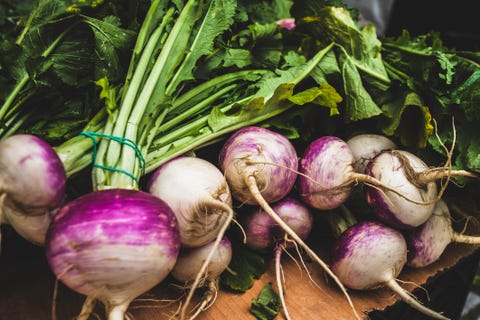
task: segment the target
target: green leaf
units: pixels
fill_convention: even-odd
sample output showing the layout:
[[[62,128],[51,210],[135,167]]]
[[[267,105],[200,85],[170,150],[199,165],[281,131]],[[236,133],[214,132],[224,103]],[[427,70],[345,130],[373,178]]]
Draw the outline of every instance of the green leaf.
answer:
[[[303,91],[296,94],[288,99],[297,105],[303,105],[307,103],[312,103],[329,108],[330,110],[330,116],[337,115],[339,114],[338,105],[343,100],[334,87],[330,85],[326,82],[324,82],[318,87],[314,87]]]
[[[100,20],[93,17],[84,16],[85,21],[91,29],[95,38],[95,79],[105,77],[109,78],[111,82],[118,82],[123,76],[124,72],[121,60],[120,53],[125,52],[132,47],[135,39],[136,33],[130,30],[124,29],[119,26],[120,24],[118,17],[112,16],[105,17],[104,20]]]
[[[170,92],[173,92],[181,82],[195,79],[192,72],[200,57],[211,54],[213,51],[214,40],[226,30],[229,28],[234,21],[233,18],[235,14],[236,5],[236,1],[230,0],[212,0],[200,26],[195,31],[194,37],[191,41],[191,45],[186,50],[187,54],[182,62],[182,65],[177,70],[172,82],[169,85]]]
[[[414,93],[409,93],[402,100],[398,100],[394,103],[384,105],[383,108],[386,117],[388,117],[389,121],[385,121],[382,130],[388,136],[396,135],[402,143],[405,146],[424,148],[427,146],[428,139],[432,136],[434,129],[432,122],[432,116],[428,107],[424,106],[419,96]]]
[[[271,283],[267,283],[261,291],[257,299],[253,300],[250,308],[250,312],[259,320],[271,320],[275,318],[281,309],[281,304],[280,299],[277,293],[273,289]]]
[[[238,243],[233,243],[233,253],[231,262],[227,270],[221,274],[220,281],[223,286],[231,290],[239,292],[245,292],[253,286],[254,281],[260,277],[267,269],[266,262],[263,256],[246,247],[245,245]]]
[[[346,59],[342,65],[342,70],[343,86],[345,101],[345,113],[344,118],[346,122],[352,121],[356,121],[371,118],[379,115],[383,112],[377,105],[369,93],[364,86],[362,81],[363,79],[353,62],[349,59]]]

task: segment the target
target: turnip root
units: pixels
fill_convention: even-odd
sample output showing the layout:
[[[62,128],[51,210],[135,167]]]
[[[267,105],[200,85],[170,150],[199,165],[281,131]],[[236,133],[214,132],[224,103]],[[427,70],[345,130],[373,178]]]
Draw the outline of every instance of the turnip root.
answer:
[[[230,240],[224,235],[220,242],[217,244],[213,241],[200,247],[190,248],[182,248],[176,263],[171,273],[174,278],[179,281],[184,283],[186,287],[193,285],[200,273],[202,276],[200,286],[207,289],[195,313],[189,319],[194,319],[201,312],[205,310],[214,303],[218,293],[219,287],[219,278],[222,272],[226,270],[232,258],[232,248]],[[207,266],[203,261],[209,261]]]
[[[451,176],[458,176],[475,177],[472,173],[460,170],[451,170],[444,168],[438,168],[430,169],[425,162],[415,155],[407,151],[401,150],[391,150],[379,154],[368,164],[367,169],[368,174],[380,181],[384,184],[396,188],[396,193],[387,190],[383,190],[379,188],[367,186],[366,193],[367,200],[378,219],[393,227],[401,229],[407,229],[416,227],[424,223],[431,215],[436,201],[439,200],[440,195],[436,184],[437,180]]]
[[[275,270],[277,287],[285,316],[286,320],[291,318],[284,298],[284,286],[281,276],[281,259],[282,251],[293,246],[286,233],[261,207],[252,207],[250,211],[246,212],[241,215],[240,222],[245,232],[247,246],[257,251],[264,252],[269,249],[273,249],[275,254]],[[272,208],[285,223],[290,226],[295,233],[303,240],[307,239],[313,227],[313,214],[311,210],[307,205],[292,197],[288,196],[270,205]]]
[[[37,245],[44,245],[45,235],[55,210],[65,201],[66,175],[62,162],[50,145],[36,136],[25,134],[17,134],[9,137],[0,142],[0,182],[2,205],[2,209],[0,213],[0,222],[4,224],[10,224],[20,236]]]
[[[221,169],[226,177],[234,198],[242,203],[258,205],[281,227],[290,238],[306,251],[308,255],[324,269],[338,285],[347,298],[357,318],[359,317],[345,288],[328,267],[317,255],[297,234],[294,230],[279,217],[269,204],[278,201],[288,195],[294,186],[297,177],[298,161],[296,150],[291,142],[285,136],[265,128],[253,126],[242,128],[229,137],[220,150],[219,161]]]
[[[181,320],[185,317],[187,308],[197,287],[205,276],[205,271],[216,251],[220,247],[222,239],[233,217],[232,198],[226,179],[218,168],[206,160],[196,157],[182,156],[171,160],[157,169],[151,177],[148,187],[149,192],[162,199],[172,208],[179,224],[181,244],[185,247],[198,247],[203,246],[215,239],[212,245],[208,247],[212,252],[205,260],[196,279],[190,287],[190,291],[181,310]]]
[[[47,260],[52,270],[58,279],[73,290],[87,296],[84,306],[78,319],[87,319],[92,307],[92,300],[100,300],[105,306],[108,320],[124,320],[125,313],[131,301],[141,294],[159,284],[171,271],[179,254],[180,244],[178,226],[175,216],[166,203],[151,194],[142,191],[122,189],[107,189],[86,194],[66,204],[54,218],[48,230],[45,245]]]
[[[443,199],[437,201],[434,207],[433,212],[429,219],[424,223],[416,228],[403,231],[407,242],[408,252],[408,259],[407,264],[412,267],[423,267],[437,261],[450,243],[461,243],[477,245],[480,244],[480,237],[476,236],[470,236],[461,234],[453,230],[449,208]]]
[[[407,244],[401,232],[376,221],[361,221],[348,228],[337,240],[334,246],[332,258],[332,269],[345,286],[355,290],[368,290],[386,286],[394,292],[403,300],[414,308],[428,316],[437,319],[449,319],[441,314],[428,308],[423,305],[398,284],[396,278],[400,273],[407,261]]]

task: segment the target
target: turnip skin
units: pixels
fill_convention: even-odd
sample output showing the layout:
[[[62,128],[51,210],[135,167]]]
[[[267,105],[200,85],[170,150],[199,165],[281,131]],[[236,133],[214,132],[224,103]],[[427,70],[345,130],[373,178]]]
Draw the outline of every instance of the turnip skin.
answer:
[[[45,247],[47,260],[56,277],[73,290],[89,297],[98,299],[104,303],[110,320],[123,319],[125,310],[133,299],[159,283],[170,273],[177,259],[180,247],[178,224],[172,211],[163,201],[152,195],[141,191],[122,189],[107,189],[86,194],[66,204],[54,218],[48,230]]]
[[[366,188],[366,198],[378,219],[393,227],[401,229],[408,229],[416,227],[422,224],[431,216],[438,193],[437,186],[435,181],[428,181],[424,183],[415,179],[411,174],[418,173],[423,173],[429,169],[425,162],[415,155],[407,151],[398,150],[379,153],[368,165],[366,170],[368,174],[385,184],[396,188],[397,191],[408,197],[408,199],[390,191],[371,187]]]
[[[241,215],[240,220],[246,236],[248,246],[254,250],[262,251],[274,248],[275,246],[284,242],[286,233],[261,207],[252,207],[250,211]],[[313,227],[313,213],[307,205],[292,197],[288,196],[272,204],[272,208],[285,223],[289,225],[292,229],[302,240],[306,240],[310,234]],[[287,248],[292,245],[287,243]]]
[[[322,210],[328,210],[337,208],[349,197],[352,191],[351,185],[353,176],[355,172],[353,166],[355,159],[353,154],[346,142],[339,138],[334,136],[323,136],[318,138],[308,145],[300,161],[299,170],[302,174],[298,180],[299,193],[304,201],[313,207]]]
[[[440,199],[435,204],[431,217],[423,224],[413,229],[404,230],[404,235],[407,242],[408,252],[408,258],[407,265],[414,267],[422,267],[427,266],[437,261],[450,243],[480,244],[480,237],[460,234],[453,229],[452,225],[450,212],[449,208],[444,200]]]
[[[347,287],[357,290],[370,290],[386,286],[398,295],[410,306],[432,318],[444,320],[448,318],[437,312],[426,307],[416,300],[397,283],[396,278],[401,272],[407,261],[407,243],[401,232],[378,221],[361,221],[347,229],[337,240],[334,246],[332,257],[332,270]]]
[[[360,318],[345,288],[326,264],[275,212],[269,204],[280,200],[289,194],[296,182],[298,170],[298,159],[296,151],[292,143],[284,136],[268,129],[253,126],[242,128],[229,137],[220,150],[219,165],[225,176],[232,192],[232,196],[242,203],[258,205],[273,219],[298,246],[304,249],[310,257],[324,269],[333,279],[347,299],[357,319]]]
[[[251,207],[248,211],[243,213],[240,217],[240,222],[244,230],[247,242],[246,245],[252,249],[263,253],[269,250],[274,250],[274,254],[276,282],[278,291],[284,314],[286,319],[291,319],[288,310],[284,297],[284,285],[282,281],[281,260],[282,252],[286,249],[294,247],[294,244],[288,240],[288,235],[282,227],[274,221],[268,213],[260,207]],[[288,196],[278,201],[271,204],[272,208],[278,215],[297,235],[302,240],[306,240],[312,231],[313,225],[313,213],[309,207],[304,203],[290,196]]]
[[[64,201],[66,194],[66,174],[62,162],[52,147],[46,142],[37,136],[26,134],[17,134],[0,141],[0,184],[3,198],[2,223],[10,224],[20,236],[37,245],[43,245],[45,240],[45,234],[51,219],[56,210]]]
[[[168,204],[176,216],[178,221],[182,245],[188,247],[197,247],[205,245],[217,237],[219,231],[227,221],[229,213],[224,210],[232,207],[232,196],[226,180],[222,173],[216,166],[204,159],[186,156],[182,156],[171,160],[160,167],[154,172],[147,187],[149,192],[160,198]]]
[[[359,290],[374,289],[385,285],[386,282],[397,277],[400,273],[407,260],[407,246],[404,238],[400,231],[385,226],[380,223],[372,221],[362,221],[347,229],[337,241],[333,250],[332,265],[332,269],[340,278],[343,283],[348,287]],[[381,242],[386,245],[380,246]]]
[[[350,148],[354,156],[355,161],[353,165],[355,171],[360,173],[364,173],[367,165],[370,160],[380,153],[387,150],[397,149],[397,145],[391,140],[386,136],[377,134],[361,133],[349,138],[346,142]]]
[[[190,248],[182,248],[176,263],[171,273],[174,278],[179,281],[190,285],[195,279],[202,266],[204,260],[207,258],[214,243],[213,241],[200,247]],[[203,280],[216,281],[220,275],[228,266],[232,258],[232,245],[229,239],[225,235],[221,240],[221,241],[207,267],[207,273]]]
[[[257,205],[258,201],[253,197],[245,182],[246,176],[254,176],[256,180],[258,187],[265,201],[270,203],[278,201],[287,195],[293,188],[296,180],[298,167],[298,157],[295,148],[285,136],[265,128],[252,126],[241,129],[237,131],[227,139],[220,151],[219,158],[220,167],[226,178],[232,192],[233,197],[244,204]],[[270,152],[267,150],[273,150],[276,152]]]

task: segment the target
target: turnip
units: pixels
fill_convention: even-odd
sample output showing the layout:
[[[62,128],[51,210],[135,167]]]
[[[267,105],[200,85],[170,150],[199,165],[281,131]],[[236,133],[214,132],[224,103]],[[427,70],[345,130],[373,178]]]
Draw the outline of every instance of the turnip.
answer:
[[[20,236],[37,245],[43,245],[45,240],[45,234],[55,210],[61,205],[65,198],[66,174],[62,162],[53,149],[48,143],[36,136],[27,134],[17,134],[0,141],[0,178],[2,205],[0,216],[1,223],[10,224]]]
[[[362,221],[355,224],[342,233],[335,243],[332,256],[332,269],[345,286],[355,290],[368,290],[386,286],[394,292],[403,300],[414,308],[430,317],[438,319],[449,319],[439,313],[432,310],[423,305],[398,284],[396,278],[400,273],[407,261],[407,244],[401,232],[376,221]]]
[[[396,149],[397,147],[395,143],[387,137],[379,134],[375,134],[362,133],[353,136],[346,141],[352,152],[355,159],[353,166],[356,172],[364,173],[367,165],[369,161],[382,151]]]
[[[402,150],[392,150],[383,152],[376,156],[367,166],[367,173],[381,182],[381,183],[394,188],[396,192],[380,188],[367,186],[366,191],[367,200],[378,219],[391,226],[402,229],[407,229],[416,227],[422,224],[431,216],[435,202],[442,196],[438,191],[436,181],[451,176],[460,176],[475,177],[472,173],[461,170],[451,170],[444,168],[429,168],[425,162],[417,156],[410,152]]]
[[[256,126],[249,126],[238,130],[228,138],[221,148],[219,158],[220,167],[226,178],[235,199],[242,203],[258,205],[283,229],[288,236],[307,252],[309,256],[321,266],[334,280],[347,298],[357,318],[359,317],[344,286],[336,277],[325,263],[317,255],[297,234],[289,225],[278,216],[269,204],[278,201],[288,195],[293,188],[297,177],[298,161],[296,150],[291,142],[284,136],[271,130]]]
[[[429,265],[438,260],[446,248],[451,243],[463,243],[476,245],[480,243],[480,237],[461,234],[453,230],[450,212],[448,207],[444,200],[437,201],[434,207],[433,212],[429,219],[421,225],[413,229],[405,230],[404,235],[407,242],[408,252],[408,258],[407,265],[414,267],[421,267]]]
[[[382,184],[376,179],[366,174],[355,172],[354,165],[355,161],[355,156],[347,143],[339,137],[333,136],[322,136],[311,142],[304,151],[299,166],[299,170],[298,189],[303,201],[313,207],[320,210],[331,210],[339,207],[348,199],[352,192],[354,185],[361,182],[373,185],[380,188],[392,189],[387,186]]]
[[[205,277],[204,273],[221,242],[226,230],[233,218],[232,199],[229,187],[225,178],[220,170],[209,161],[196,157],[182,156],[169,161],[157,169],[153,174],[149,182],[148,188],[149,192],[162,199],[172,208],[179,224],[181,244],[185,247],[197,247],[205,245],[213,240],[218,239],[209,247],[212,252],[203,263],[204,265],[196,280],[192,285],[181,313],[182,319],[185,315],[186,309],[196,288],[200,283],[201,279]]]
[[[208,308],[215,301],[219,288],[219,278],[222,272],[226,270],[232,258],[232,246],[230,240],[224,235],[218,245],[213,241],[202,246],[193,248],[182,248],[176,263],[171,273],[175,279],[183,283],[188,287],[194,284],[199,274],[202,275],[200,286],[206,288],[203,298],[195,313],[189,319],[193,319],[201,312]],[[204,261],[209,261],[207,266]]]
[[[283,284],[281,280],[281,256],[283,251],[292,246],[285,231],[272,219],[268,213],[264,211],[261,207],[256,206],[250,208],[250,210],[242,214],[240,218],[240,222],[244,230],[247,242],[246,245],[254,250],[263,252],[269,249],[274,249],[274,254],[276,281],[285,316],[288,320],[290,318],[284,297],[284,291]],[[290,196],[288,196],[270,205],[273,210],[302,240],[306,240],[310,234],[313,226],[313,214],[310,208],[305,204]]]
[[[77,319],[87,319],[90,312],[92,300],[100,300],[105,306],[108,320],[122,320],[131,301],[141,294],[160,283],[171,271],[176,261],[180,248],[178,225],[174,214],[167,204],[157,197],[143,191],[120,189],[109,189],[88,193],[66,204],[55,216],[48,230],[45,248],[49,265],[59,280],[72,289],[87,296],[82,313]]]

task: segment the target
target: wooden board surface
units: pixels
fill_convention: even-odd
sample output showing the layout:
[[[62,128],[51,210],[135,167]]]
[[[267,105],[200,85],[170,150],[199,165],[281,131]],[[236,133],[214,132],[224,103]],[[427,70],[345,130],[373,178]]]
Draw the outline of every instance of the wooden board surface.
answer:
[[[0,258],[0,320],[52,320],[52,304],[56,282],[44,258],[42,249],[21,242],[13,243],[11,237],[4,236],[3,240],[11,242],[3,245],[5,249]],[[322,270],[309,261],[307,265],[314,281],[309,279],[307,273],[285,255],[283,264],[286,286],[286,299],[292,319],[325,319],[338,320],[355,319],[345,298]],[[196,319],[202,320],[211,319],[255,319],[249,312],[252,299],[256,298],[265,284],[274,281],[273,264],[269,264],[269,270],[257,280],[252,288],[243,294],[229,292],[222,290],[213,306]],[[139,298],[130,305],[129,312],[136,320],[151,320],[168,319],[179,303],[165,300],[179,297],[179,291],[174,290],[167,284],[162,284]],[[461,259],[473,253],[476,248],[472,246],[451,244],[437,263],[425,268],[415,269],[405,268],[399,279],[405,282],[401,285],[410,291],[423,284],[439,273],[446,272]],[[386,307],[397,302],[397,297],[387,289],[379,289],[367,292],[349,291],[357,310],[365,314],[374,309],[382,310]],[[58,320],[72,319],[79,313],[84,297],[73,292],[57,281],[55,313]],[[96,310],[102,319],[102,307],[98,306]]]

